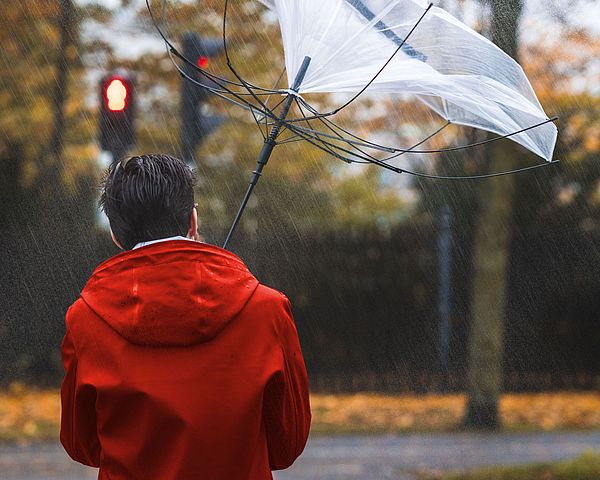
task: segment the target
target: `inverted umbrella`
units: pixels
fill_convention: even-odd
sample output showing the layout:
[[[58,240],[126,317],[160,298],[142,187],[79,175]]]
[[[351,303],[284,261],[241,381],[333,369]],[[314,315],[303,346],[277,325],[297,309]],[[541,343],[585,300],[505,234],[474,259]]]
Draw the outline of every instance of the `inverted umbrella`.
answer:
[[[282,37],[289,89],[265,88],[254,85],[243,78],[232,64],[227,45],[228,0],[224,0],[223,44],[228,66],[236,80],[230,80],[205,71],[183,56],[155,23],[171,54],[197,70],[207,81],[198,83],[177,66],[182,75],[199,86],[250,111],[259,125],[265,127],[263,147],[246,193],[224,244],[226,248],[275,146],[288,141],[303,140],[346,162],[367,162],[395,172],[438,178],[479,178],[513,173],[545,165],[545,163],[510,171],[470,177],[438,177],[396,167],[387,162],[406,153],[423,154],[465,149],[504,138],[509,138],[551,163],[558,129],[543,110],[526,76],[518,63],[494,44],[442,9],[418,0],[258,0],[277,14]],[[377,144],[353,134],[336,124],[332,118],[367,91],[371,93],[394,93],[408,94],[422,102],[447,121],[444,125],[414,145],[403,148]],[[421,145],[451,124],[459,124],[488,131],[498,135],[481,142],[441,149],[418,149]],[[305,93],[351,93],[351,99],[329,112],[318,112],[304,97]],[[277,93],[284,97],[278,104],[269,107],[269,99]],[[294,103],[301,115],[295,119],[288,116]],[[284,141],[277,141],[284,130],[291,134]]]

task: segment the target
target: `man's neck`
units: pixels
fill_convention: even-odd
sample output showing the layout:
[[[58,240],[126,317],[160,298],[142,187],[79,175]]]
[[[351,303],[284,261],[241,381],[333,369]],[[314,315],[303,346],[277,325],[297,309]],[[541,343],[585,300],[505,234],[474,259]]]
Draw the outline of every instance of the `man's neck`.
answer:
[[[142,242],[140,242],[134,246],[132,250],[135,249],[155,243],[172,240],[182,240],[195,241],[192,239],[179,235],[175,236],[163,238]]]

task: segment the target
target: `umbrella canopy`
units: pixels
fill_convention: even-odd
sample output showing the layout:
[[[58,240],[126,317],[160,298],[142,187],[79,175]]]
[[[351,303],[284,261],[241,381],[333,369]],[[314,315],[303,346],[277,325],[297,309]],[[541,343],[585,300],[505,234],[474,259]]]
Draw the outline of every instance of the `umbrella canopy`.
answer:
[[[281,30],[289,89],[258,87],[243,78],[233,65],[227,49],[227,22],[228,0],[224,0],[223,29],[223,46],[228,68],[236,79],[230,80],[207,72],[179,52],[161,29],[147,0],[148,11],[171,53],[216,87],[191,77],[174,62],[183,79],[251,112],[264,137],[264,142],[246,192],[223,246],[227,247],[276,144],[304,140],[333,156],[349,163],[357,162],[374,164],[393,172],[440,179],[485,178],[538,168],[546,163],[503,172],[466,176],[440,176],[415,172],[392,165],[390,161],[406,153],[423,154],[462,150],[508,137],[551,163],[557,136],[556,127],[544,112],[520,65],[495,45],[443,10],[418,0],[258,0],[276,13]],[[366,91],[412,95],[447,120],[446,124],[408,148],[388,147],[361,138],[335,124],[330,118],[357,99]],[[498,134],[496,138],[444,149],[417,149],[451,123],[478,128]],[[318,112],[301,95],[314,92],[328,93],[341,92],[351,94],[350,100],[329,112]],[[271,108],[268,102],[274,94],[282,94],[284,98]],[[287,118],[295,103],[302,118]],[[280,141],[282,132],[292,135]],[[321,129],[314,129],[311,120],[319,125]]]
[[[551,162],[557,136],[557,129],[544,112],[527,78],[519,64],[494,44],[442,9],[433,6],[421,20],[428,3],[417,0],[258,0],[276,12],[281,30],[289,86],[293,85],[304,59],[310,56],[311,62],[299,90],[300,94],[318,92],[328,93],[341,92],[355,94],[368,85],[367,92],[410,94],[452,123],[483,129],[501,135],[506,135],[546,160]]]

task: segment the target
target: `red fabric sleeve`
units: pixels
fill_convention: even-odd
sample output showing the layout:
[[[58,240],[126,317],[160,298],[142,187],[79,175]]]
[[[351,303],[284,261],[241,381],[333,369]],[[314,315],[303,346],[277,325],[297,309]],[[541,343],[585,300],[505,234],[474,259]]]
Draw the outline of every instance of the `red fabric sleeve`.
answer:
[[[61,385],[61,419],[60,440],[66,451],[72,459],[85,465],[99,467],[100,446],[96,431],[95,390],[90,386],[83,386],[78,384],[77,359],[75,348],[68,326],[62,345],[62,359],[65,375]]]
[[[265,422],[269,451],[269,461],[271,470],[279,470],[288,468],[303,451],[309,435],[311,419],[308,378],[292,313],[290,302],[286,298],[278,333],[283,354],[283,361],[282,370],[270,380],[265,390]]]

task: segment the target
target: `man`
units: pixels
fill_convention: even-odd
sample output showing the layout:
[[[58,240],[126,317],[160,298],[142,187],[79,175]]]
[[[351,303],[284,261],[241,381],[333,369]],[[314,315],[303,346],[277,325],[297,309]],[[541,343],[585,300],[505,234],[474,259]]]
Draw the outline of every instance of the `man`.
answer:
[[[68,454],[79,463],[100,468],[98,479],[123,480],[261,480],[272,479],[271,470],[287,469],[302,452],[307,440],[311,420],[307,375],[289,302],[284,295],[259,283],[237,256],[223,249],[199,241],[197,213],[194,202],[194,173],[182,161],[166,155],[144,155],[111,165],[102,183],[100,204],[109,218],[113,243],[125,250],[99,265],[66,315],[66,333],[61,347],[65,374],[61,389],[62,411],[60,439]]]

